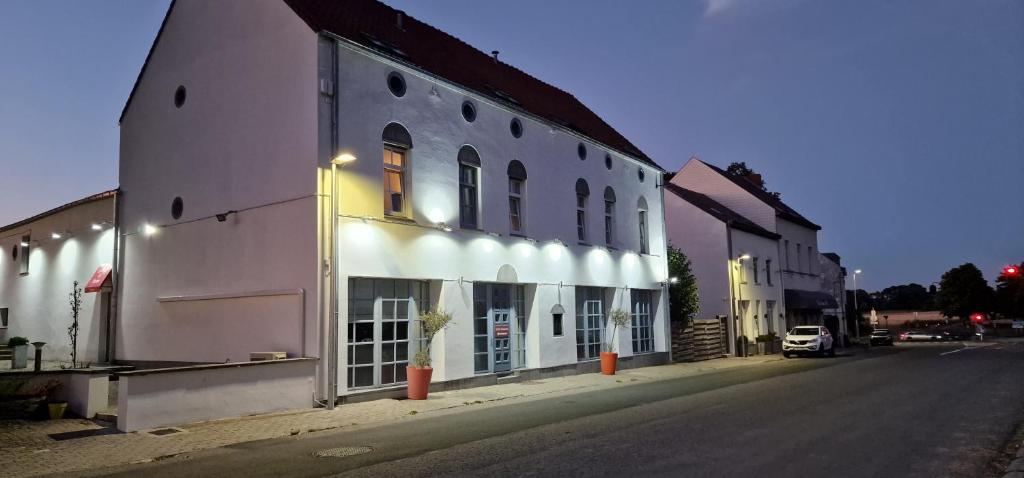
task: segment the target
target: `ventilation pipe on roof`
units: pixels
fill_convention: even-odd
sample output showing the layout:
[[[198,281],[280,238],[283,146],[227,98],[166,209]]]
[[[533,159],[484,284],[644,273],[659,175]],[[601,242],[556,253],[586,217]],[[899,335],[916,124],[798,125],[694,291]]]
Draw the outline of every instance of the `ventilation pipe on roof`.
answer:
[[[402,11],[396,11],[396,27],[400,30],[404,30],[403,24],[404,14]]]
[[[498,56],[500,52],[498,50],[494,50],[491,52],[493,59],[493,60],[496,64],[498,61]]]

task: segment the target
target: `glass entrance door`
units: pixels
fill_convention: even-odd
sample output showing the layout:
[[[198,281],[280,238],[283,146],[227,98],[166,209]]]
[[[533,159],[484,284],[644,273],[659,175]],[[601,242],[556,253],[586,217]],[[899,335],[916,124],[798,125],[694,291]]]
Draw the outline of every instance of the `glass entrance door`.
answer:
[[[576,321],[577,329],[576,333],[577,357],[579,361],[591,360],[599,358],[604,331],[605,318],[604,313],[603,289],[591,287],[576,287]]]
[[[525,328],[526,320],[524,306],[524,287],[517,285],[476,283],[474,287],[474,371],[478,373],[505,372],[525,366]]]

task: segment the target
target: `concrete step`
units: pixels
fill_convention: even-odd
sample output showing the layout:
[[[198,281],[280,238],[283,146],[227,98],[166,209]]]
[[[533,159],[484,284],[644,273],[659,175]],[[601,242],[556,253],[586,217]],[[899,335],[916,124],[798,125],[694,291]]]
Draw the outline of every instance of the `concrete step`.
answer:
[[[117,422],[117,409],[111,410],[106,410],[99,412],[95,415],[94,420],[98,421],[111,423],[116,424]]]

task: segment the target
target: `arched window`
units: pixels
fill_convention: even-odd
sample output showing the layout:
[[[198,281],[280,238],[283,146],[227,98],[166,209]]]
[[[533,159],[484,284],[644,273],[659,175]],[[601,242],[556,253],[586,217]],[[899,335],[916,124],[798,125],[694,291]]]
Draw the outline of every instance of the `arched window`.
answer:
[[[615,209],[616,198],[614,190],[609,186],[605,188],[604,195],[604,214],[605,240],[606,244],[610,246],[613,244],[614,237]]]
[[[583,179],[579,178],[576,183],[576,199],[577,197],[576,219],[578,238],[580,242],[587,242],[587,228],[586,213],[587,203],[590,193],[587,182]]]
[[[459,175],[460,227],[467,229],[479,229],[479,171],[481,164],[479,154],[473,146],[465,145],[458,151]]]
[[[405,216],[410,209],[407,194],[407,173],[409,169],[409,152],[412,148],[411,135],[404,127],[396,123],[389,123],[384,129],[382,134],[383,150],[383,163],[384,175],[383,180],[384,202],[384,211],[386,215]]]
[[[647,203],[643,197],[640,197],[637,208],[638,212],[639,235],[640,241],[640,254],[649,254],[648,211]]]
[[[525,168],[521,162],[517,160],[511,160],[507,169],[508,181],[510,232],[514,234],[522,234],[525,227],[523,214],[523,210],[525,201],[526,183],[527,176]]]

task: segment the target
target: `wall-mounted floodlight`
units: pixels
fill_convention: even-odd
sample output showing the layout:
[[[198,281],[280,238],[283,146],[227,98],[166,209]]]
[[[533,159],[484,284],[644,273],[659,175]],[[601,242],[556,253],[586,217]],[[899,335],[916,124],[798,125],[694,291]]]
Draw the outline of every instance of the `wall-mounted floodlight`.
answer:
[[[223,213],[217,214],[215,216],[218,222],[225,222],[227,218],[227,216],[233,214],[237,214],[237,210],[230,210],[228,211]]]
[[[91,229],[95,231],[101,231],[103,228],[104,227],[100,224],[98,223],[94,223],[91,225]]]
[[[675,284],[678,283],[679,280],[678,277],[671,277],[669,280],[669,281],[671,284]]]
[[[158,232],[158,227],[151,224],[147,223],[142,226],[142,233],[146,236],[150,236]]]
[[[445,232],[452,232],[452,227],[443,222],[437,224],[437,227],[441,230]]]
[[[747,260],[751,259],[751,255],[749,254],[743,254],[738,257],[739,260]]]

